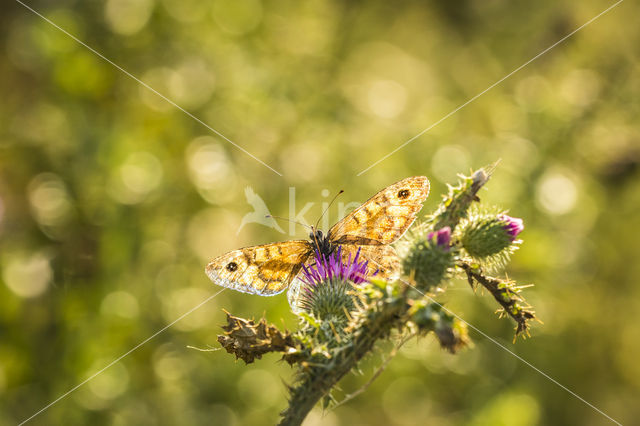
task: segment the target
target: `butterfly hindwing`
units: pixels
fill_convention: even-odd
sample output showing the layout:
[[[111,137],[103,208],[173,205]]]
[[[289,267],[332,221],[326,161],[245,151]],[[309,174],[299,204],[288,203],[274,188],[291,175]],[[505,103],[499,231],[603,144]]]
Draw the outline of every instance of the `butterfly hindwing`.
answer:
[[[288,241],[243,248],[229,252],[212,260],[206,267],[206,273],[213,282],[221,286],[243,292],[267,296],[275,295],[285,290],[300,270],[302,266],[312,252],[310,242],[305,240]]]
[[[350,255],[352,261],[360,249],[359,260],[368,260],[368,276],[381,279],[393,280],[399,277],[401,270],[401,266],[400,261],[393,247],[388,245],[365,245],[345,244],[341,246],[342,260],[347,261]]]
[[[404,179],[383,189],[332,227],[329,233],[329,237],[333,243],[340,244],[375,245],[384,245],[392,243],[403,235],[415,219],[429,193],[429,180],[423,176],[417,176]]]

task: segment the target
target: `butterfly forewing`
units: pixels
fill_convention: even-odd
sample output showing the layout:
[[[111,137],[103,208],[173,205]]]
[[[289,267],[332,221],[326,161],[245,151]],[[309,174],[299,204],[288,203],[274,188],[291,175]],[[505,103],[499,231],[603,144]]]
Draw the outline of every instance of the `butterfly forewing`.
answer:
[[[329,237],[334,244],[383,245],[392,243],[403,235],[415,219],[429,193],[429,180],[423,176],[409,177],[392,185],[379,192],[332,227],[329,233]]]
[[[213,282],[221,286],[243,292],[267,296],[275,295],[285,290],[300,270],[312,251],[310,242],[305,240],[295,240],[250,247],[235,250],[213,259],[206,267],[206,273]]]

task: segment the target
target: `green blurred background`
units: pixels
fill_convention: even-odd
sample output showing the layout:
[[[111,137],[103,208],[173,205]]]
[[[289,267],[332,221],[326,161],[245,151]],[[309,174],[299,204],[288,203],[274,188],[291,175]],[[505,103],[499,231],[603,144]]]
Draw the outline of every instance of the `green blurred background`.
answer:
[[[640,286],[640,171],[638,5],[628,0],[363,175],[356,174],[611,5],[613,1],[473,1],[328,2],[185,0],[29,1],[35,9],[280,172],[280,177],[14,1],[8,0],[0,18],[0,424],[19,423],[217,291],[202,272],[207,260],[232,248],[290,238],[272,229],[249,223],[236,235],[242,217],[253,208],[246,203],[244,188],[250,185],[276,215],[289,215],[289,187],[295,187],[297,208],[315,202],[305,217],[313,222],[330,192],[346,189],[345,201],[362,201],[389,183],[420,173],[430,177],[433,191],[423,211],[430,212],[456,174],[503,159],[482,198],[525,220],[524,242],[507,272],[521,283],[536,283],[525,293],[545,324],[533,327],[533,338],[512,344],[513,324],[494,315],[495,304],[487,294],[473,294],[465,282],[456,282],[442,298],[452,310],[620,422],[631,425],[640,415]],[[266,299],[227,290],[32,420],[32,424],[178,425],[187,424],[273,424],[286,403],[283,381],[292,381],[291,370],[273,354],[247,367],[222,351],[202,352],[186,347],[215,348],[225,309],[245,317],[265,315],[269,321],[296,327],[284,295]],[[431,336],[408,344],[367,392],[332,412],[313,411],[307,425],[459,425],[612,424],[603,416],[474,331],[475,347],[455,356],[442,352]],[[380,363],[382,351],[363,365],[364,377],[347,377],[342,386],[346,393],[357,389]]]

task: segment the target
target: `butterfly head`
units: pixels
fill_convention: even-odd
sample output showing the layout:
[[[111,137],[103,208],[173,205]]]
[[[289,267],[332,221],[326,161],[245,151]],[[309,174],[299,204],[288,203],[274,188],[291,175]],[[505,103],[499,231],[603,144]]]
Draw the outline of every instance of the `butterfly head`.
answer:
[[[331,254],[335,250],[328,237],[329,235],[325,236],[322,231],[313,227],[309,237],[312,242],[315,249],[320,253],[327,255]]]

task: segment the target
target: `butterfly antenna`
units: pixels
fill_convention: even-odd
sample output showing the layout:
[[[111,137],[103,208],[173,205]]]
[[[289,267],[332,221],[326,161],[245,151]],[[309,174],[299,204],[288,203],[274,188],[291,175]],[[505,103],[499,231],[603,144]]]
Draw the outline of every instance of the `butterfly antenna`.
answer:
[[[322,218],[326,213],[329,209],[333,203],[340,194],[344,193],[344,190],[340,190],[333,198],[331,201],[322,213],[318,219],[318,220],[315,226],[315,229],[317,229]]]
[[[296,221],[282,217],[271,215],[265,215],[266,218],[272,218],[281,220],[286,221],[292,223],[298,224],[298,225],[312,229],[313,229],[313,227],[309,225]]]

